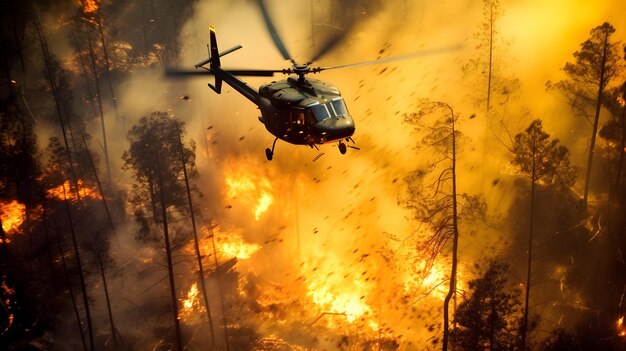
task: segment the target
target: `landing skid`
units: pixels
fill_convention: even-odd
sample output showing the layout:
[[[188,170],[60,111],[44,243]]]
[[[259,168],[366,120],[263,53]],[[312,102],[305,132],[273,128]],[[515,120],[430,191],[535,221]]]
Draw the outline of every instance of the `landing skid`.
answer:
[[[276,143],[278,139],[279,138],[275,138],[271,149],[267,148],[266,148],[265,152],[267,160],[270,161],[273,159],[273,156]]]
[[[341,154],[345,154],[347,151],[347,146],[356,150],[360,150],[361,149],[357,147],[352,145],[346,145],[343,140],[342,142],[341,139],[338,143],[338,148]],[[345,141],[350,142],[354,144],[356,142],[350,137],[348,138],[346,138]]]

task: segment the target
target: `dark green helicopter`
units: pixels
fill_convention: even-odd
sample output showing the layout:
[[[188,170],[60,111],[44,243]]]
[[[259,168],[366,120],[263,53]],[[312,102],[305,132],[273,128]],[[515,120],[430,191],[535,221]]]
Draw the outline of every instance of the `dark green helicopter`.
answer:
[[[177,76],[207,74],[215,76],[215,83],[207,85],[220,95],[223,81],[257,106],[261,112],[259,120],[272,135],[276,136],[271,148],[265,150],[267,159],[272,160],[277,139],[280,139],[292,144],[309,146],[317,149],[316,145],[337,142],[340,153],[345,154],[348,146],[346,143],[354,144],[352,137],[355,131],[355,124],[338,89],[329,83],[306,77],[307,74],[316,73],[326,70],[389,62],[456,49],[451,47],[417,52],[401,56],[336,66],[320,67],[310,67],[311,63],[327,52],[338,43],[338,36],[321,48],[311,61],[304,64],[297,63],[288,52],[272,22],[263,1],[259,0],[259,4],[265,23],[275,45],[285,60],[291,61],[292,67],[286,69],[272,70],[223,69],[219,58],[242,48],[241,44],[219,53],[214,27],[210,28],[209,58],[194,65],[196,70],[167,69],[167,74]],[[274,81],[261,86],[257,91],[236,76],[272,76],[276,73],[291,75],[285,80]],[[350,148],[359,149],[355,146],[349,145]]]

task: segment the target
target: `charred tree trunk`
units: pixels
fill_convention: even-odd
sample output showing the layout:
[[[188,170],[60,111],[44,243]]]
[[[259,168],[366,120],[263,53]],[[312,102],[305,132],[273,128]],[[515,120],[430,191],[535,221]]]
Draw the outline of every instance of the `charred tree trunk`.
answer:
[[[54,96],[56,109],[59,119],[69,163],[70,169],[75,187],[77,202],[79,199],[78,183],[70,149],[66,133],[64,120],[61,109],[61,104],[58,93],[54,73],[52,70],[51,59],[41,25],[37,18],[36,26],[44,58],[47,73],[52,91]],[[63,183],[64,201],[67,213],[74,250],[78,267],[79,276],[82,290],[90,341],[90,350],[94,350],[93,332],[89,305],[88,300],[87,291],[83,274],[79,251],[70,208],[65,189],[65,185]]]
[[[115,231],[115,228],[111,213],[108,206],[103,190],[101,182],[99,178],[98,173],[86,141],[84,133],[81,134],[86,153],[92,169],[98,188],[105,211],[112,231]]]
[[[95,56],[92,43],[90,34],[87,32],[88,38],[88,43],[90,55],[91,65],[95,81],[96,93],[98,104],[102,135],[103,140],[103,144],[107,174],[107,180],[110,186],[111,184],[111,177],[109,155],[104,116],[102,104],[101,93]]]
[[[161,210],[162,222],[166,253],[171,299],[173,314],[173,319],[175,328],[176,348],[179,351],[183,351],[183,347],[180,326],[178,306],[174,272],[173,267],[172,255],[170,243],[168,225],[166,207],[165,192],[163,186],[163,177],[159,157],[157,157],[157,168],[159,187]]]
[[[213,231],[213,227],[210,225],[210,234],[212,245],[214,257],[214,262],[216,269],[218,289],[222,311],[223,324],[225,341],[227,351],[230,351],[229,345],[229,341],[228,326],[226,314],[226,308],[224,300],[224,297],[221,280],[221,275],[219,267],[219,262],[217,257],[217,253]]]
[[[530,198],[530,217],[529,230],[528,243],[527,266],[527,280],[526,278],[524,309],[521,334],[521,350],[523,351],[526,349],[527,339],[529,311],[529,305],[531,285],[532,262],[534,221],[534,204],[536,180],[536,169],[535,154],[533,154],[532,160],[532,164]],[[537,150],[531,150],[534,152]]]
[[[494,7],[493,3],[490,3],[490,8],[489,31],[489,52],[488,75],[487,98],[486,108],[488,112],[490,108],[491,87],[492,79],[492,73],[493,51],[493,42],[494,28],[493,7]]]
[[[90,342],[90,350],[93,351],[95,350],[94,344],[93,331],[89,304],[85,280],[79,252],[78,247],[75,230],[68,199],[67,198],[67,194],[65,190],[65,186],[63,183],[63,188],[64,202],[67,214],[73,246],[82,292],[87,322],[88,331]]]
[[[451,168],[452,178],[452,194],[453,236],[452,259],[452,263],[449,289],[444,301],[444,325],[443,348],[444,351],[448,350],[449,334],[450,336],[449,325],[449,305],[452,297],[456,295],[457,270],[458,260],[458,242],[459,238],[458,223],[457,198],[456,169],[456,143],[455,118],[453,109],[449,106],[451,113],[452,141],[452,164]]]
[[[598,91],[593,124],[592,134],[589,148],[589,152],[587,164],[584,189],[583,202],[585,208],[587,208],[588,200],[589,188],[594,150],[598,127],[601,107],[602,105],[602,98],[606,82],[605,80],[607,52],[609,48],[609,34],[608,30],[605,34],[602,61],[600,69],[600,78],[598,84]]]
[[[214,329],[208,297],[205,280],[204,270],[200,251],[193,204],[190,188],[183,145],[181,133],[179,129],[178,136],[182,168],[185,182],[187,195],[194,238],[194,245],[199,271],[199,277],[208,321],[211,335],[211,349],[215,349],[215,340]]]
[[[106,276],[104,264],[103,260],[103,256],[102,247],[96,247],[95,254],[97,261],[103,285],[103,289],[104,291],[110,325],[111,333],[111,338],[115,346],[118,346],[118,337],[119,333],[115,326],[111,305],[110,298]],[[102,235],[100,232],[98,235]]]
[[[67,266],[65,259],[65,255],[58,232],[57,231],[56,240],[57,245],[61,256],[61,261],[65,280],[67,285],[71,300],[73,308],[74,313],[77,321],[77,326],[79,330],[80,335],[83,347],[83,350],[87,351],[88,350],[84,334],[82,330],[82,323],[77,305],[76,298],[73,291],[69,277]]]
[[[98,31],[100,35],[101,43],[102,45],[106,71],[107,75],[107,79],[112,101],[115,112],[117,117],[119,117],[118,112],[116,97],[113,87],[111,76],[110,62],[103,28],[100,13],[98,12],[95,17],[96,19]]]

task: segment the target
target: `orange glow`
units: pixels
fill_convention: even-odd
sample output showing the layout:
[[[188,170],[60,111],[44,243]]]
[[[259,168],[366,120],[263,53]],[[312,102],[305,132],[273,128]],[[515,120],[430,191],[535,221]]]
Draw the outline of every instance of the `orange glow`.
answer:
[[[235,257],[240,260],[243,259],[248,259],[263,247],[259,244],[249,243],[244,240],[240,232],[233,230],[223,230],[216,226],[213,230],[213,234],[215,238],[215,244],[218,257],[220,261],[227,260]],[[209,236],[199,240],[200,255],[203,257],[212,256],[213,252],[212,241],[210,236]],[[192,242],[185,246],[185,251],[191,254],[195,254],[195,250],[193,242]],[[202,232],[208,232],[208,228],[206,227],[202,228]]]
[[[69,189],[71,189],[69,180],[66,180],[64,183],[56,187],[47,190],[47,196],[50,198],[63,201],[67,197],[68,200],[74,202],[76,201],[76,192]],[[102,199],[99,193],[95,187],[87,187],[82,180],[78,179],[79,194],[80,198],[86,198],[98,200]]]
[[[8,313],[7,320],[7,325],[4,330],[0,334],[0,335],[4,334],[12,325],[14,321],[14,315],[12,312],[12,302],[11,300],[15,294],[15,289],[10,288],[6,283],[6,282],[3,276],[2,280],[2,284],[0,286],[2,290],[2,295],[4,299],[2,303],[6,313]]]
[[[252,206],[255,220],[259,221],[262,215],[267,212],[274,201],[274,197],[271,191],[271,184],[267,178],[259,174],[255,174],[251,167],[245,170],[242,166],[227,176],[225,180],[227,187],[227,196],[232,199],[238,199],[248,206]]]
[[[307,294],[315,304],[320,308],[321,312],[345,316],[345,320],[351,323],[371,313],[371,309],[366,302],[369,294],[369,287],[366,283],[365,278],[362,274],[355,274],[350,271],[341,272],[344,274],[332,274],[328,272],[334,272],[342,266],[340,260],[334,256],[328,255],[322,264],[323,267],[318,267],[308,270],[304,273],[307,277]]]
[[[618,336],[622,337],[626,336],[626,328],[623,323],[624,321],[624,316],[623,316],[619,318],[616,323],[616,327],[618,334]]]
[[[98,10],[99,9],[99,5],[97,0],[82,0],[83,12],[86,14],[95,14]]]
[[[20,227],[25,219],[25,212],[26,206],[22,204],[16,200],[6,201],[8,200],[0,200],[0,215],[2,222],[2,227],[6,234],[19,233],[21,234]]]
[[[449,285],[449,277],[450,271],[448,266],[441,262],[436,262],[425,275],[418,274],[416,275],[411,275],[404,283],[404,288],[407,293],[412,291],[431,296],[443,301],[448,293]],[[463,290],[463,285],[461,281],[459,271],[457,271],[457,291]]]
[[[200,301],[199,291],[197,283],[193,283],[186,295],[186,298],[180,300],[182,304],[182,308],[179,314],[179,319],[190,321],[195,317],[206,311],[205,307],[203,305]]]
[[[626,101],[622,95],[618,95],[617,97],[617,101],[618,103],[621,107],[625,107],[626,105]]]

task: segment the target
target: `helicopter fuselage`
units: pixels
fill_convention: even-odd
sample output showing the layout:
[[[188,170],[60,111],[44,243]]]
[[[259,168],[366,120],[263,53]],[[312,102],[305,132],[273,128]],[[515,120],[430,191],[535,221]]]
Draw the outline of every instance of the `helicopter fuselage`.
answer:
[[[290,77],[286,80],[274,81],[259,88],[258,106],[261,112],[260,120],[265,126],[268,131],[278,138],[293,144],[306,145],[322,144],[350,138],[354,134],[355,128],[354,122],[339,91],[335,86],[316,79],[302,79]]]

